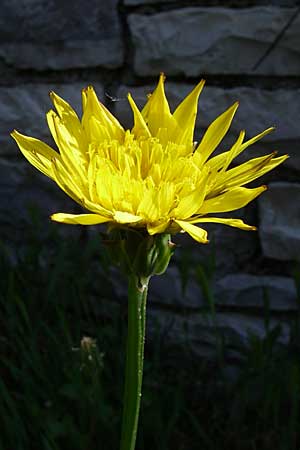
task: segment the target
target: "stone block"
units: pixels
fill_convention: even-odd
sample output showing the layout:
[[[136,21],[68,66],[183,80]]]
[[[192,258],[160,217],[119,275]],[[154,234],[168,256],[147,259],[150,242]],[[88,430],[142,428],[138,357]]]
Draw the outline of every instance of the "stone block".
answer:
[[[10,156],[17,155],[21,155],[17,146],[10,136],[10,132],[15,129],[22,133],[47,141],[50,145],[54,145],[46,121],[46,112],[53,107],[48,95],[50,91],[54,91],[71,104],[78,114],[81,114],[81,90],[90,83],[83,81],[82,83],[66,84],[31,84],[21,85],[14,87],[0,87],[0,155],[5,155]],[[96,83],[95,88],[100,99],[103,98],[103,87]]]
[[[223,343],[225,347],[227,356],[236,357],[238,360],[241,356],[237,350],[243,346],[244,349],[249,343],[249,335],[254,335],[261,339],[265,337],[267,333],[264,318],[253,315],[246,315],[232,312],[226,313],[217,313],[215,317],[200,312],[191,314],[176,314],[171,311],[163,311],[159,309],[149,307],[148,311],[147,332],[151,340],[154,336],[156,340],[160,337],[170,344],[187,346],[188,350],[201,357],[215,357],[218,352],[218,346]],[[278,343],[287,343],[289,339],[290,329],[287,321],[271,318],[269,325],[270,330],[279,325],[282,330],[278,339]]]
[[[237,273],[235,274],[230,274],[217,281],[215,288],[215,297],[216,305],[225,306],[229,308],[240,308],[240,311],[248,309],[262,310],[267,307],[272,311],[297,311],[299,307],[295,282],[292,278],[277,276],[259,276],[243,273]]]
[[[259,233],[263,255],[266,257],[284,261],[295,260],[299,261],[300,249],[300,183],[277,182],[269,184],[269,190],[263,196],[259,198],[259,212],[260,222]]]
[[[174,2],[174,0],[124,0],[124,4],[130,6],[146,5],[155,4],[165,4],[169,2]],[[296,3],[296,0],[273,0],[272,3],[274,5],[283,6],[294,7]],[[237,4],[237,6],[241,7],[250,3],[246,0],[235,0],[231,1],[231,5]],[[221,5],[222,3],[226,5],[227,1],[225,0],[212,0],[209,2],[209,6]],[[255,0],[255,5],[268,5],[267,0]],[[188,3],[188,1],[185,2]]]
[[[164,276],[156,276],[151,279],[149,291],[149,300],[151,303],[163,305],[168,305],[174,308],[185,309],[198,309],[203,306],[204,301],[202,292],[200,286],[191,278],[187,284],[186,289],[183,290],[183,283],[178,269],[175,265],[171,264],[163,275]]]
[[[143,5],[156,4],[161,3],[172,2],[173,0],[136,0],[125,0],[124,3],[125,5],[132,6]]]
[[[46,221],[50,220],[49,217],[53,212],[82,212],[80,207],[62,191],[53,181],[49,179],[32,166],[22,157],[22,161],[11,159],[7,160],[0,157],[0,171],[1,175],[0,188],[0,214],[1,230],[5,228],[13,234],[17,234],[19,229],[29,220],[31,208],[37,209],[45,221],[45,229],[47,226]],[[13,237],[21,239],[21,235]]]
[[[16,0],[2,0],[1,5],[0,28],[0,57],[8,66],[21,69],[49,70],[64,70],[72,68],[78,68],[102,66],[109,68],[119,67],[123,62],[123,49],[120,26],[117,9],[118,0],[104,0],[100,2],[96,0],[89,0],[88,5],[82,0],[76,0],[71,3],[66,0],[24,0],[20,2]]]
[[[134,68],[137,75],[144,76],[155,75],[162,71],[170,75],[183,75],[196,77],[206,74],[248,74],[271,75],[299,75],[300,65],[300,53],[299,49],[300,31],[300,16],[297,17],[273,50],[268,55],[255,71],[254,66],[273,42],[289,20],[295,10],[291,8],[282,8],[274,6],[260,6],[247,8],[201,7],[189,7],[146,15],[140,14],[133,14],[129,15],[128,21],[135,50],[134,63]]]

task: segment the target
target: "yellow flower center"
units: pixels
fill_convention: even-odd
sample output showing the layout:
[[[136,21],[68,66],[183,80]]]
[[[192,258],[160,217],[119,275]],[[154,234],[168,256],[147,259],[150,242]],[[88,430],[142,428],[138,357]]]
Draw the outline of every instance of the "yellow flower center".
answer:
[[[164,146],[155,138],[137,138],[127,130],[123,144],[116,140],[106,141],[99,143],[95,142],[91,144],[89,149],[90,159],[88,171],[89,189],[89,194],[92,201],[111,211],[121,211],[140,216],[147,221],[154,222],[178,216],[177,208],[180,200],[190,195],[196,190],[203,190],[203,172],[208,170],[200,170],[193,160],[193,153],[186,145],[169,142]]]

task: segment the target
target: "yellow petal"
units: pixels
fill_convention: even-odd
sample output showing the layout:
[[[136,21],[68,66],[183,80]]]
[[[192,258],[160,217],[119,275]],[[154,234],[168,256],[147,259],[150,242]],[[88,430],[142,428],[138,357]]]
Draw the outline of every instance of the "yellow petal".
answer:
[[[199,153],[201,155],[202,163],[204,163],[213,152],[222,140],[227,132],[229,128],[235,113],[240,103],[236,102],[228,109],[214,120],[210,125],[204,135],[199,145],[196,150],[196,153]]]
[[[266,135],[275,130],[275,127],[270,127],[257,135],[253,137],[244,143],[243,143],[241,147],[241,151],[243,151],[248,147],[256,142],[262,138]]]
[[[65,166],[60,161],[54,160],[52,163],[52,169],[53,179],[64,192],[74,200],[82,206],[83,206],[82,200],[84,197],[83,187],[81,183],[80,184],[73,180]]]
[[[179,220],[175,220],[175,222],[179,225],[181,229],[185,231],[194,239],[198,242],[203,243],[208,243],[207,236],[207,231],[188,222]]]
[[[222,194],[207,200],[204,200],[203,204],[196,213],[202,214],[226,212],[235,210],[241,208],[245,206],[268,188],[265,186],[261,186],[261,187],[250,189],[242,187],[237,187],[233,188]]]
[[[152,223],[157,222],[160,218],[158,203],[157,192],[155,192],[154,188],[152,189],[146,190],[141,200],[137,210],[137,214],[145,218],[146,218],[147,222]]]
[[[100,215],[96,214],[74,214],[60,213],[56,213],[51,216],[51,220],[58,222],[69,224],[78,225],[94,225],[103,223],[108,222],[112,220],[111,218],[104,217]]]
[[[88,129],[89,122],[90,116],[95,116],[98,121],[107,128],[111,139],[116,139],[121,142],[124,138],[125,131],[118,121],[98,99],[96,94],[92,86],[88,86],[85,90],[83,97],[85,98],[83,115],[82,119],[82,123],[85,129]]]
[[[201,191],[196,190],[189,195],[184,197],[180,199],[178,204],[176,208],[174,210],[174,214],[176,218],[184,220],[185,219],[190,217],[197,212],[200,208],[203,202],[205,191],[205,187],[204,185],[204,189]]]
[[[230,218],[218,218],[208,217],[206,218],[196,218],[189,221],[189,223],[218,223],[226,225],[233,227],[239,228],[243,230],[250,231],[255,231],[257,228],[255,226],[251,226],[243,222],[244,221],[240,219]]]
[[[76,113],[72,107],[63,99],[54,92],[52,90],[49,95],[57,111],[60,118],[69,120],[73,119],[80,126],[80,122],[78,117]]]
[[[139,137],[147,137],[145,138],[151,137],[151,136],[150,132],[142,115],[135,103],[131,95],[129,93],[127,97],[132,110],[134,115],[134,126],[132,130],[132,131],[138,140]]]
[[[108,141],[111,139],[110,136],[109,132],[105,126],[101,124],[99,120],[94,116],[90,116],[89,119],[88,130],[89,128],[89,135],[91,142],[102,142],[106,140]]]
[[[177,123],[178,128],[174,137],[174,141],[178,144],[184,143],[192,145],[193,143],[194,131],[197,112],[199,96],[205,84],[205,80],[201,80],[200,82],[192,91],[181,103],[174,112],[173,116]]]
[[[85,109],[86,111],[87,103],[87,88],[83,88],[81,92],[82,94],[82,112],[84,113]]]
[[[152,235],[162,233],[166,230],[168,226],[170,221],[168,220],[164,220],[164,221],[147,224],[147,230],[150,235]]]
[[[225,172],[226,171],[233,160],[237,155],[240,151],[240,148],[242,144],[245,134],[245,130],[241,131],[238,138],[229,151],[230,152],[227,152],[226,158],[224,162],[224,164],[220,172],[221,173]]]
[[[88,146],[88,142],[86,141],[86,137],[83,131],[81,123],[76,113],[72,107],[64,100],[54,92],[50,92],[50,97],[57,111],[59,117],[63,123],[65,128],[68,132],[69,136],[72,136],[72,141],[76,140],[77,144],[77,152],[80,153],[85,154],[87,150]],[[57,145],[55,129],[54,131],[53,127],[53,123],[51,114],[57,115],[53,111],[49,111],[47,117],[48,125],[55,141]]]
[[[169,138],[171,137],[174,129],[176,129],[176,122],[171,113],[164,89],[164,81],[165,77],[161,73],[158,84],[155,90],[149,98],[148,101],[142,111],[142,115],[153,137],[156,137],[158,132],[159,128],[165,128],[168,130]]]
[[[53,179],[52,168],[52,164],[51,162],[53,159],[60,158],[60,155],[45,143],[39,140],[22,134],[15,130],[11,134],[12,138],[15,140],[21,151],[27,160],[34,166],[43,173],[49,177]]]
[[[252,159],[251,160],[236,167],[224,173],[223,177],[220,177],[219,182],[227,189],[236,186],[241,186],[250,182],[254,180],[268,172],[286,160],[290,156],[286,155],[275,158],[276,153],[275,153],[261,157]]]
[[[50,130],[55,141],[60,151],[61,160],[67,169],[73,177],[79,179],[80,182],[84,184],[86,177],[86,173],[84,169],[86,164],[86,155],[83,154],[80,148],[80,144],[73,133],[69,131],[65,125],[65,121],[62,121],[54,111],[50,110],[47,114],[47,119]]]
[[[239,149],[239,150],[234,157],[236,157],[248,147],[264,137],[266,135],[273,131],[275,129],[274,127],[270,127],[242,144]],[[227,158],[229,153],[231,150],[228,151],[215,156],[206,162],[212,169],[218,169],[222,167]]]
[[[119,223],[123,224],[130,223],[136,223],[142,220],[142,218],[133,214],[127,212],[119,211],[115,211],[114,216],[114,220]]]

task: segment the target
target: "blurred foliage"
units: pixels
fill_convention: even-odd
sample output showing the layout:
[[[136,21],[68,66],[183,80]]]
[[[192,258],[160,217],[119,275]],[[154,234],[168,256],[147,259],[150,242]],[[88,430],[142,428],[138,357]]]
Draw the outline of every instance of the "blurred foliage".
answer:
[[[41,241],[42,225],[33,214],[31,226],[24,228],[23,244],[14,250],[2,242],[0,250],[0,347],[1,354],[0,375],[0,450],[117,450],[119,443],[126,333],[126,304],[118,298],[109,277],[109,262],[99,234],[63,238],[57,233],[58,225],[51,226]],[[266,314],[266,338],[249,335],[247,346],[237,343],[238,364],[230,368],[222,356],[224,341],[216,339],[218,347],[216,360],[204,360],[190,353],[189,346],[173,347],[160,339],[147,342],[142,408],[137,448],[141,450],[276,450],[298,450],[300,445],[300,401],[299,314],[291,325],[291,339],[289,344],[284,346],[279,343],[280,327],[270,329]],[[193,271],[207,294],[208,312],[214,317],[216,313],[210,288],[214,266],[214,257],[205,266],[190,267],[191,262],[186,257],[181,266],[183,292]]]

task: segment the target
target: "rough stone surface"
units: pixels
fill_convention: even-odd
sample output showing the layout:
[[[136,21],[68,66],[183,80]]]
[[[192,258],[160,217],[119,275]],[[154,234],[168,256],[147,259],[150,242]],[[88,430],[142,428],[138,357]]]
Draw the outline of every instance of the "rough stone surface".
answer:
[[[210,356],[215,355],[217,351],[218,341],[226,346],[227,350],[232,350],[248,343],[250,334],[262,338],[266,336],[267,331],[264,320],[261,316],[249,315],[238,313],[217,313],[215,319],[209,315],[205,315],[201,312],[187,315],[182,314],[175,314],[170,311],[164,311],[148,308],[148,331],[150,336],[161,336],[169,342],[178,345],[188,345],[188,348],[200,356]],[[282,343],[287,342],[289,338],[289,328],[286,321],[271,318],[269,325],[269,330],[279,325],[281,328],[281,334],[278,341]]]
[[[283,38],[257,69],[252,69],[286,24],[295,9],[264,6],[248,8],[236,9],[213,7],[209,8],[201,7],[185,8],[163,12],[151,15],[131,14],[128,19],[129,24],[135,49],[135,58],[134,65],[136,73],[142,76],[155,75],[161,71],[174,75],[199,76],[206,73],[211,74],[249,74],[278,75],[298,75],[300,67],[300,53],[299,49],[300,29],[300,16],[294,21],[285,34]]]
[[[228,275],[217,281],[215,289],[215,296],[216,304],[228,307],[241,308],[239,309],[248,308],[263,309],[268,303],[270,310],[283,311],[295,311],[299,309],[297,302],[297,295],[295,283],[293,279],[287,277],[271,276],[258,276],[242,273]]]
[[[130,6],[142,5],[159,4],[164,4],[170,2],[175,3],[174,0],[124,0],[124,4]],[[284,6],[293,7],[297,5],[296,0],[272,0],[270,3],[266,0],[256,0],[255,3],[257,5],[269,5],[271,4],[277,6]],[[209,6],[220,5],[224,4],[226,7],[228,4],[228,0],[213,0],[209,2]],[[247,0],[234,0],[230,2],[231,5],[235,4],[240,7],[250,4]],[[182,6],[182,2],[176,2],[181,6]]]
[[[53,106],[49,98],[49,92],[52,90],[69,102],[76,111],[81,115],[81,92],[82,88],[88,85],[88,82],[83,82],[70,85],[38,84],[28,84],[15,87],[0,87],[0,155],[5,155],[9,156],[16,155],[20,155],[18,148],[10,136],[10,132],[15,128],[22,133],[47,141],[52,144],[50,132],[47,126],[45,114]],[[103,90],[101,85],[94,85],[100,99],[103,98]]]
[[[165,274],[160,277],[153,277],[150,283],[149,296],[150,302],[157,303],[164,305],[170,305],[176,308],[176,307],[188,309],[196,309],[203,306],[203,295],[200,286],[196,284],[193,280],[189,280],[189,282],[184,290],[182,280],[178,268],[174,265],[169,267]]]
[[[0,57],[8,66],[17,68],[43,70],[51,69],[62,70],[73,68],[103,66],[109,68],[119,67],[123,61],[123,48],[117,10],[118,0],[104,0],[100,2],[96,0],[90,0],[87,4],[81,0],[76,0],[71,3],[66,0],[21,0],[3,0],[1,4],[0,27]]]
[[[277,182],[270,184],[269,189],[259,200],[260,225],[259,232],[262,249],[264,256],[284,261],[289,260],[299,260],[300,250],[300,183]]]
[[[229,274],[217,280],[215,284],[211,286],[216,306],[225,307],[229,311],[238,311],[242,312],[246,308],[253,311],[264,310],[268,304],[271,311],[297,311],[299,307],[297,300],[297,294],[295,282],[292,278],[276,276],[260,276],[243,273]],[[163,277],[154,277],[151,281],[151,286],[149,294],[151,301],[155,304],[168,305],[186,310],[199,310],[208,306],[207,300],[205,299],[200,285],[190,278],[184,291],[180,274],[177,267],[173,266],[168,268],[168,270]]]
[[[80,207],[57,187],[55,183],[36,170],[26,161],[7,160],[0,158],[0,171],[1,175],[0,188],[0,202],[1,206],[0,213],[0,217],[1,229],[7,227],[8,232],[12,231],[14,232],[24,225],[24,221],[28,221],[30,214],[29,210],[36,207],[45,221],[45,229],[46,227],[46,221],[52,213],[61,211],[74,212],[81,212]]]
[[[241,129],[246,129],[247,136],[252,136],[271,126],[276,126],[275,130],[247,150],[240,160],[248,159],[248,155],[256,156],[277,150],[282,154],[287,152],[292,157],[286,161],[285,166],[300,170],[300,129],[299,125],[300,109],[300,89],[284,89],[270,90],[247,87],[240,87],[229,89],[206,86],[201,94],[199,102],[199,109],[196,126],[195,139],[199,140],[207,127],[214,119],[236,101],[239,100],[240,105],[232,124],[227,138],[224,139],[225,148],[236,138]],[[116,114],[127,127],[132,127],[132,114],[126,98],[127,93],[131,92],[140,108],[145,102],[146,95],[153,90],[154,86],[131,87],[121,86],[115,94],[117,98],[115,105]],[[172,83],[166,80],[166,92],[173,111],[193,87],[192,85]]]
[[[152,4],[163,3],[172,2],[175,0],[162,0],[164,1],[160,0],[125,0],[124,3],[126,5],[130,6],[143,5],[147,5]]]

